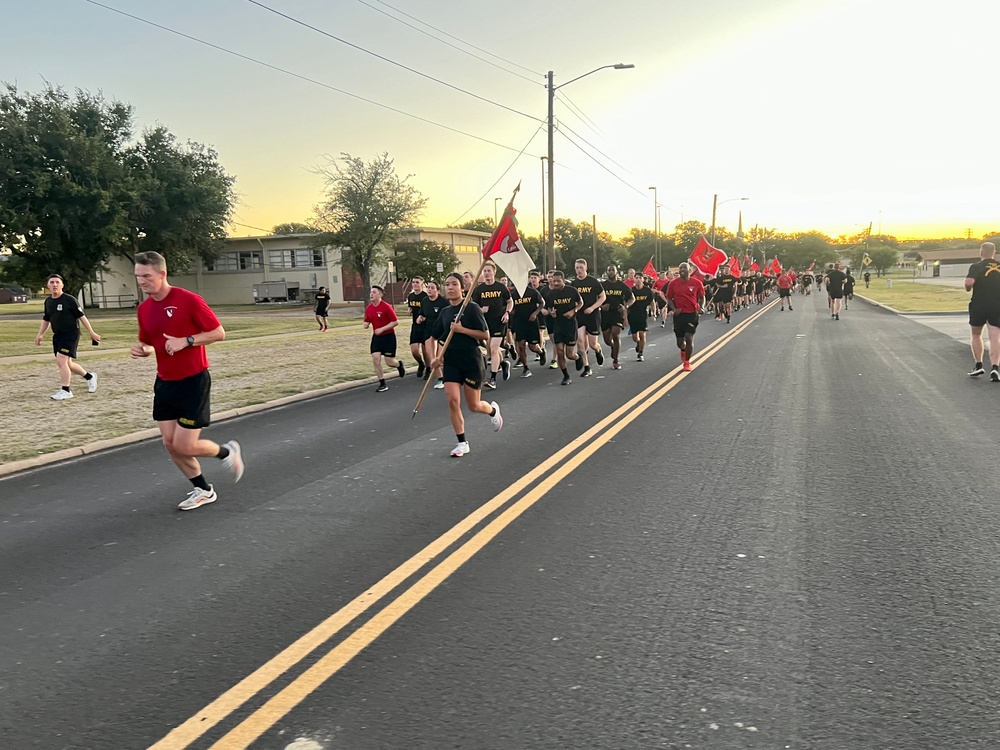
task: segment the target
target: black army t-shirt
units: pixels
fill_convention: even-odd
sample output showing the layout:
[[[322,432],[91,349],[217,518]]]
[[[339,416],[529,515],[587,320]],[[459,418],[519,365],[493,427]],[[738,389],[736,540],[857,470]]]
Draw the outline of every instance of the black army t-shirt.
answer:
[[[970,305],[985,306],[1000,306],[1000,263],[995,259],[991,258],[979,261],[970,266],[967,277],[974,280]]]
[[[496,281],[492,284],[480,283],[473,292],[471,300],[481,308],[489,308],[481,311],[487,320],[498,324],[506,310],[507,303],[511,298],[509,289],[502,283]]]
[[[465,334],[457,333],[453,336],[449,346],[445,353],[445,362],[455,361],[464,358],[473,358],[480,357],[479,341]],[[446,339],[450,331],[451,323],[456,320],[462,305],[449,305],[440,311],[433,333],[435,338],[441,341]],[[467,306],[461,318],[461,325],[471,330],[488,331],[485,318],[481,309],[476,303],[470,301]]]
[[[53,334],[75,332],[79,331],[79,319],[85,314],[74,297],[64,293],[57,298],[49,296],[44,302],[43,319],[50,324]]]

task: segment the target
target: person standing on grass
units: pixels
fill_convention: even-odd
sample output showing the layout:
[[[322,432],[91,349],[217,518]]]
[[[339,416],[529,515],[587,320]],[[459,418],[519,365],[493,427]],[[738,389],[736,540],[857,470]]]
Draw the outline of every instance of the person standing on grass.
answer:
[[[443,342],[452,333],[451,341],[443,354],[438,353],[430,364],[434,368],[441,368],[451,421],[456,434],[457,443],[450,455],[454,457],[462,457],[470,452],[461,405],[462,395],[471,412],[489,415],[494,431],[499,431],[504,424],[497,401],[487,403],[482,400],[482,388],[484,380],[484,364],[479,345],[488,341],[491,333],[482,309],[474,302],[470,301],[462,311],[464,278],[457,273],[450,273],[444,284],[445,297],[449,305],[440,312],[434,331],[434,337]]]
[[[221,445],[201,437],[201,431],[210,424],[210,402],[211,380],[205,346],[225,339],[224,327],[201,296],[182,288],[171,286],[167,280],[167,266],[163,256],[155,252],[142,252],[135,255],[135,276],[140,287],[147,297],[137,308],[139,342],[131,348],[132,359],[155,355],[157,373],[154,388],[153,415],[171,459],[194,487],[179,505],[178,510],[188,511],[217,501],[217,493],[204,477],[198,457],[219,457],[238,483],[245,469],[240,444],[233,439]]]
[[[328,308],[331,300],[330,296],[325,287],[320,286],[315,298],[315,316],[318,323],[320,332],[324,332],[328,330],[327,318],[328,316]]]
[[[51,296],[44,301],[42,322],[34,342],[39,347],[46,330],[51,326],[53,334],[52,343],[60,375],[61,389],[50,397],[54,400],[64,400],[73,398],[71,387],[71,376],[76,373],[88,382],[88,392],[93,393],[97,388],[97,374],[86,370],[75,361],[80,335],[80,322],[84,324],[94,344],[98,344],[101,339],[74,297],[64,293],[64,279],[58,274],[51,274],[46,282]]]
[[[995,258],[996,248],[994,242],[985,242],[981,245],[979,261],[971,265],[964,283],[965,290],[973,292],[969,307],[969,321],[972,335],[971,346],[975,366],[968,374],[974,377],[984,374],[983,361],[984,347],[982,335],[984,325],[988,328],[991,367],[990,378],[992,382],[1000,382],[1000,265]]]
[[[384,290],[381,286],[373,285],[370,291],[370,305],[365,309],[364,329],[371,327],[373,332],[370,349],[374,370],[379,382],[376,392],[384,392],[388,390],[385,380],[381,362],[383,355],[388,366],[397,368],[400,379],[405,376],[405,368],[402,362],[396,359],[397,342],[394,329],[398,326],[398,319],[393,306],[383,300]]]

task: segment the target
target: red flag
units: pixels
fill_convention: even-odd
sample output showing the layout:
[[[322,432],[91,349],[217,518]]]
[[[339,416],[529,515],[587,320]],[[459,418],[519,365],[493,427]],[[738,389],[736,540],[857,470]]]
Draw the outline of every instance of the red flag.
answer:
[[[710,245],[706,238],[702,235],[699,240],[689,259],[691,263],[703,273],[710,276],[714,276],[717,272],[720,266],[728,260],[726,253],[721,250]]]
[[[745,254],[743,260],[744,264],[748,265],[749,266],[751,262],[751,257],[747,254]]]
[[[655,279],[658,276],[657,271],[653,262],[653,255],[647,263],[642,272],[645,275]]]
[[[730,260],[729,265],[730,274],[739,279],[742,275],[739,259],[737,257],[733,256]]]
[[[492,259],[504,272],[520,293],[527,288],[529,272],[534,268],[534,263],[520,240],[517,229],[517,222],[512,197],[497,227],[484,246],[482,251],[484,259]]]
[[[761,269],[760,268],[759,264],[755,261],[750,265],[748,270],[751,272],[756,272]]]
[[[770,266],[770,270],[776,275],[780,275],[782,268],[776,256],[775,255]]]
[[[815,260],[809,267],[806,272],[810,272],[814,269],[815,265]]]

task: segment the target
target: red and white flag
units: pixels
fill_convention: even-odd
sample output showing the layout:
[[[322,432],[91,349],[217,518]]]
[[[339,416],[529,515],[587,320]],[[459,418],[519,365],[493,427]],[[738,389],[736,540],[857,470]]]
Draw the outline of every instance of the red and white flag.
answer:
[[[729,260],[729,268],[731,275],[737,278],[741,278],[742,274],[740,263],[739,259],[735,255]]]
[[[774,275],[780,275],[782,271],[782,267],[776,256],[775,256],[772,261],[770,268]]]
[[[490,259],[500,267],[519,293],[523,294],[528,285],[529,273],[535,266],[519,237],[512,196],[497,227],[484,246],[482,251],[484,260]]]
[[[653,259],[652,255],[650,259],[647,263],[642,272],[645,275],[655,279],[658,277],[657,269],[653,263]]]
[[[728,257],[726,253],[721,250],[710,245],[706,238],[702,235],[699,240],[689,259],[691,263],[703,273],[709,276],[714,276],[722,264],[728,262]]]
[[[761,269],[760,268],[759,264],[755,261],[749,266],[748,271],[752,272],[756,272]]]

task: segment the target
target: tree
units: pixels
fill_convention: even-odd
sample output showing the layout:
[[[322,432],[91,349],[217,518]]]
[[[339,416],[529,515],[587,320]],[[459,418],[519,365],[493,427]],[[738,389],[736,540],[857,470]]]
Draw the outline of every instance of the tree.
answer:
[[[594,265],[595,238],[592,224],[588,222],[575,223],[568,219],[556,219],[554,233],[557,251],[557,267],[566,272],[572,272],[575,259],[580,258],[587,260],[589,272],[596,277],[601,276],[608,265],[617,261],[621,246],[611,235],[605,232],[598,232],[596,236],[596,269]]]
[[[308,234],[316,234],[319,230],[309,224],[301,222],[288,222],[276,225],[272,229],[272,234],[277,235]]]
[[[396,174],[393,161],[386,152],[366,163],[361,159],[342,152],[339,163],[328,156],[326,164],[316,169],[326,182],[324,199],[315,209],[315,225],[321,232],[310,242],[315,248],[329,245],[342,247],[342,262],[345,267],[360,274],[365,287],[370,287],[372,270],[387,261],[387,250],[393,246],[399,230],[415,223],[427,201],[413,186],[406,184],[409,177],[401,178]]]
[[[164,255],[170,268],[183,273],[200,261],[207,263],[215,259],[223,247],[228,223],[235,205],[234,178],[223,170],[215,150],[190,141],[183,147],[162,125],[143,133],[140,142],[128,149],[125,158],[132,198],[128,207],[128,250],[132,253],[152,250]]]
[[[450,247],[428,240],[398,242],[395,247],[395,255],[394,260],[398,279],[411,279],[415,276],[419,276],[426,280],[441,280],[458,267],[459,262],[457,257]],[[439,262],[442,266],[442,271],[436,270]]]
[[[234,203],[233,178],[225,174],[214,151],[191,141],[182,148],[164,127],[155,128],[134,139],[132,107],[79,90],[72,97],[63,90],[48,85],[40,94],[25,94],[6,83],[0,98],[0,248],[12,252],[12,271],[26,283],[40,287],[50,272],[61,273],[70,292],[77,293],[116,255],[130,257],[139,250],[155,250],[165,255],[170,263],[182,270],[198,257],[210,261],[221,246]]]
[[[496,226],[492,217],[486,217],[470,220],[461,224],[460,224],[458,228],[492,233]]]

